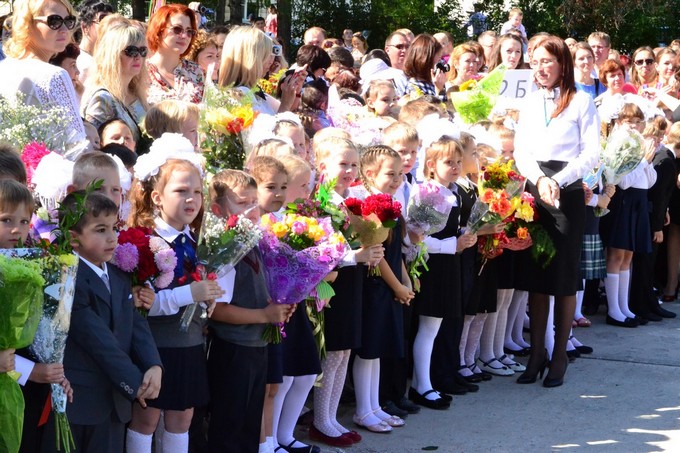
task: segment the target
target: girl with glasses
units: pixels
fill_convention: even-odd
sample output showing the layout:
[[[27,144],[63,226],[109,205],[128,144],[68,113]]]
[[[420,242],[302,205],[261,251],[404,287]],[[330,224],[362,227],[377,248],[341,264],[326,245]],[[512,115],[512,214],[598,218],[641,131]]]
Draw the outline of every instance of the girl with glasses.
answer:
[[[82,109],[84,118],[98,128],[103,124],[115,118],[122,120],[132,132],[134,140],[138,145],[137,152],[142,151],[145,146],[141,143],[142,135],[139,125],[148,108],[146,100],[146,92],[148,81],[145,58],[148,53],[144,31],[139,23],[120,17],[115,22],[108,25],[105,32],[101,35],[95,50],[93,69],[83,101]]]
[[[3,75],[0,87],[0,95],[13,100],[18,93],[23,93],[25,103],[61,107],[66,113],[68,128],[66,132],[67,140],[65,155],[73,160],[86,148],[81,145],[86,138],[85,131],[78,109],[78,99],[69,74],[63,69],[48,63],[49,59],[63,51],[71,41],[71,32],[76,26],[75,12],[68,0],[28,0],[16,3],[12,19],[12,36],[3,44],[7,58],[0,63],[0,71]]]
[[[172,99],[198,103],[202,100],[205,80],[204,72],[198,64],[186,58],[197,35],[197,27],[195,15],[188,7],[180,4],[162,6],[149,20],[147,35],[149,49],[154,53],[149,59],[148,70],[151,82],[147,99],[150,104],[154,104],[166,99]]]

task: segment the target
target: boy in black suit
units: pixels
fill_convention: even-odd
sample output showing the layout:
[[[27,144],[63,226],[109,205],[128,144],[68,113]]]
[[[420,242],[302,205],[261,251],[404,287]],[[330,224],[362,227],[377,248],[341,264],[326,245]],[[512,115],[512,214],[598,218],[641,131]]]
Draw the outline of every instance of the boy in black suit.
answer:
[[[118,208],[115,203],[100,193],[91,193],[85,200],[86,212],[71,232],[74,249],[80,257],[71,321],[64,362],[65,373],[74,390],[74,403],[67,405],[67,413],[76,445],[75,452],[122,452],[124,448],[125,425],[131,418],[132,401],[136,399],[145,407],[145,400],[156,398],[159,392],[162,373],[160,358],[147,323],[135,309],[131,297],[131,279],[117,268],[107,263],[112,257],[117,241]],[[73,192],[63,200],[64,212],[75,212],[77,204],[75,195],[82,192]],[[42,448],[54,448],[54,442],[45,441]],[[55,431],[48,428],[46,436]]]

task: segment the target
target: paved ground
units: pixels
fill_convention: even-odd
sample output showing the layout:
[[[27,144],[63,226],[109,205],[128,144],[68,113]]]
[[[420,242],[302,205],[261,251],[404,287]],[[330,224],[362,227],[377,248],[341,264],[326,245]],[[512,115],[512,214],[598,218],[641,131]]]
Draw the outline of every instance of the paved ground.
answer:
[[[365,440],[345,451],[355,453],[432,451],[449,452],[680,452],[680,318],[631,329],[606,326],[603,315],[592,317],[593,327],[575,329],[577,338],[596,349],[593,354],[576,360],[568,369],[564,386],[547,390],[538,383],[533,385],[517,385],[514,378],[495,377],[492,381],[481,384],[480,392],[454,398],[451,408],[446,411],[422,410],[420,414],[409,416],[406,427],[395,429],[391,434],[383,435],[360,431]],[[341,407],[342,423],[350,427],[353,407]],[[665,308],[680,314],[680,303],[663,304]],[[323,447],[322,452],[343,452],[336,448]]]

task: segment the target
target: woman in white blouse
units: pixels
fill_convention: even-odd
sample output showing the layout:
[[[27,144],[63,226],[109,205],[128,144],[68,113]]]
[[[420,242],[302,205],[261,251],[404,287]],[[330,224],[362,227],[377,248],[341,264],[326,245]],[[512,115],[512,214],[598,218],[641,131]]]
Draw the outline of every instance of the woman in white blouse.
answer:
[[[0,72],[2,76],[0,87],[0,95],[12,100],[18,92],[23,93],[25,103],[29,104],[61,107],[66,113],[68,124],[66,149],[53,151],[61,152],[70,159],[74,160],[83,151],[86,137],[84,127],[78,111],[78,99],[69,75],[64,69],[47,63],[51,57],[64,50],[71,39],[71,32],[76,24],[75,12],[68,0],[27,0],[16,3],[12,19],[12,36],[3,44],[7,58],[0,63]]]
[[[519,170],[528,180],[534,192],[541,222],[552,238],[557,252],[552,262],[544,268],[533,261],[527,252],[520,255],[526,260],[518,266],[517,289],[530,291],[529,304],[531,316],[531,355],[526,372],[516,382],[526,384],[535,382],[540,372],[541,378],[548,361],[545,341],[550,295],[555,297],[554,319],[555,323],[555,341],[548,374],[543,383],[546,388],[562,385],[568,362],[566,350],[575,308],[575,295],[580,285],[580,260],[585,211],[585,200],[581,178],[596,165],[599,153],[599,120],[591,97],[575,88],[573,61],[568,46],[558,37],[548,36],[537,42],[531,61],[535,81],[541,89],[529,94],[521,113],[517,131],[514,156]]]

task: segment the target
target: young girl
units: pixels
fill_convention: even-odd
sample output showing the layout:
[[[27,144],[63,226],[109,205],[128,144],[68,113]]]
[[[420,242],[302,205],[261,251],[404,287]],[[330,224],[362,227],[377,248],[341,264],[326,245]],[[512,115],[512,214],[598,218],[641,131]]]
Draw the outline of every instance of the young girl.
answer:
[[[321,361],[322,375],[319,386],[314,390],[314,420],[310,430],[310,438],[333,446],[342,447],[351,445],[361,440],[361,436],[354,431],[350,431],[337,421],[337,412],[346,376],[351,350],[361,345],[361,311],[363,280],[367,268],[360,263],[372,262],[376,264],[384,255],[382,244],[352,251],[344,259],[337,278],[332,285],[336,294],[331,300],[331,308],[325,311],[325,321],[326,357]],[[319,172],[325,181],[335,180],[336,184],[332,195],[332,201],[337,204],[342,203],[348,194],[349,187],[357,178],[359,166],[359,154],[354,144],[347,139],[332,137],[314,143],[316,158]]]
[[[353,371],[356,399],[356,412],[353,418],[355,424],[372,432],[383,433],[391,431],[393,427],[401,427],[406,423],[398,416],[391,416],[382,410],[379,403],[380,358],[400,358],[404,356],[403,314],[401,304],[409,304],[414,295],[402,257],[403,219],[400,219],[396,227],[390,231],[390,235],[385,242],[385,256],[378,265],[381,276],[365,278],[363,292],[361,348],[357,348]],[[403,182],[402,163],[398,153],[386,146],[374,146],[366,149],[361,157],[360,175],[366,190],[370,193],[384,193],[393,195]]]
[[[197,310],[187,333],[179,332],[180,319],[188,305],[207,300],[211,306],[223,293],[216,280],[193,281],[190,275],[195,269],[197,259],[195,254],[196,238],[202,217],[202,169],[190,143],[182,138],[182,143],[159,143],[162,139],[156,141],[149,154],[139,158],[135,170],[138,181],[131,192],[132,212],[129,222],[130,226],[152,228],[155,235],[169,243],[175,251],[178,261],[173,282],[168,289],[157,291],[149,312],[148,320],[164,366],[162,388],[158,399],[149,402],[146,408],[135,403],[126,441],[128,453],[147,453],[151,451],[151,440],[163,409],[165,428],[162,438],[162,452],[186,452],[188,448],[188,432],[193,414],[193,408],[206,406],[208,402],[208,387],[201,310]]]
[[[295,155],[287,155],[279,159],[284,166],[288,175],[288,182],[286,196],[286,200],[284,207],[289,203],[291,203],[298,199],[305,199],[309,197],[311,192],[310,187],[311,169],[308,163],[302,158]]]
[[[462,314],[461,281],[460,252],[476,244],[476,235],[467,233],[460,235],[460,199],[456,196],[456,203],[452,209],[444,229],[424,239],[430,255],[428,262],[429,271],[424,273],[421,278],[421,290],[415,297],[415,311],[419,315],[418,329],[413,348],[414,373],[408,398],[420,405],[434,409],[448,409],[451,400],[433,389],[430,374],[431,359],[434,342],[444,317],[460,318]],[[459,141],[442,136],[426,148],[424,176],[435,184],[456,192],[454,184],[461,174],[463,151]]]
[[[305,131],[300,122],[293,119],[284,118],[286,119],[278,119],[275,124],[274,128],[272,132],[277,137],[282,137],[290,139],[294,147],[296,154],[306,159],[307,153],[305,135]],[[292,116],[292,114],[288,114],[285,116]]]
[[[371,81],[365,94],[366,109],[377,116],[392,122],[397,119],[399,111],[397,102],[398,100],[394,85],[391,81],[385,80],[375,80]]]
[[[638,327],[639,321],[628,305],[630,274],[630,265],[634,252],[651,253],[651,230],[649,221],[647,191],[656,181],[656,172],[650,164],[655,154],[655,147],[653,142],[647,153],[636,169],[627,175],[620,181],[609,205],[610,213],[601,219],[603,243],[607,246],[607,275],[605,282],[608,304],[607,324],[622,327]],[[644,114],[636,104],[624,104],[616,120],[616,127],[642,132],[645,125]]]
[[[198,141],[198,135],[199,109],[198,105],[184,101],[169,99],[154,105],[148,110],[144,119],[144,126],[147,133],[154,139],[160,138],[163,134],[168,132],[181,134],[191,142],[194,147],[197,147]]]

